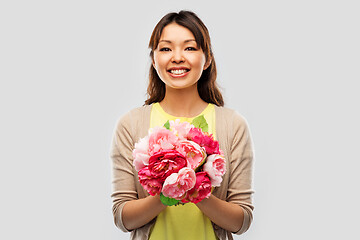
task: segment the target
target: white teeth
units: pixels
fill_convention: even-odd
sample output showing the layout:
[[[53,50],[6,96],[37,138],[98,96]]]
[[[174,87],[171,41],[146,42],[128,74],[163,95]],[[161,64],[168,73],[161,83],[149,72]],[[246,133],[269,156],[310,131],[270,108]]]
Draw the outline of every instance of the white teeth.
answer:
[[[179,75],[184,73],[188,71],[184,69],[180,69],[182,70],[171,70],[171,73],[174,74],[178,74]]]

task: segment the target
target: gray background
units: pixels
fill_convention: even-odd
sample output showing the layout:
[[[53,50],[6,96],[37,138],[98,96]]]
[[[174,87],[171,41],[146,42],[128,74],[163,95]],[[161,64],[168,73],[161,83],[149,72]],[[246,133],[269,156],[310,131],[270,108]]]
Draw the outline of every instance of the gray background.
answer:
[[[0,136],[1,156],[0,177],[1,196],[0,213],[0,239],[128,239],[128,235],[117,229],[113,223],[111,209],[111,173],[109,151],[112,132],[118,118],[132,108],[142,105],[145,98],[149,62],[147,45],[153,28],[163,15],[171,11],[185,9],[194,10],[209,28],[219,72],[218,83],[222,86],[227,106],[235,109],[248,119],[255,145],[255,202],[254,221],[251,230],[235,239],[358,239],[359,194],[358,187],[360,117],[359,110],[359,66],[360,62],[359,5],[356,1],[322,1],[318,0],[286,1],[157,1],[82,1],[78,0],[46,1],[14,1],[0,2],[0,97],[1,113]]]

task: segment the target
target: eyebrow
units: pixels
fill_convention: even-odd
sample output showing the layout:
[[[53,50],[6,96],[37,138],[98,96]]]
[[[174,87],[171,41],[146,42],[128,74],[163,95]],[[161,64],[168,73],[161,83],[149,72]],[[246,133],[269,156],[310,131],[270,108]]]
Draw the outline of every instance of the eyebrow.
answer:
[[[196,43],[196,40],[194,39],[188,39],[184,41],[184,43],[191,42],[191,41],[195,41]],[[168,40],[160,40],[159,43],[161,42],[165,42],[172,43],[172,41]]]

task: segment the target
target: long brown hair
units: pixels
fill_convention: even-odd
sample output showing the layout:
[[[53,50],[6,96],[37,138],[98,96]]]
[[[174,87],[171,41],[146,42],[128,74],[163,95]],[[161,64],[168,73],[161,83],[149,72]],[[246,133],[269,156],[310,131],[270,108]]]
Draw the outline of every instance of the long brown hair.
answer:
[[[197,84],[198,93],[203,101],[210,103],[212,103],[218,106],[224,106],[224,103],[222,95],[217,85],[216,81],[217,73],[215,60],[213,55],[209,33],[207,28],[198,16],[194,12],[182,10],[178,13],[175,12],[169,13],[162,18],[155,27],[153,31],[149,42],[150,54],[151,59],[154,60],[154,51],[157,47],[164,27],[174,22],[190,30],[194,36],[198,47],[200,46],[204,53],[206,58],[206,62],[211,61],[209,66],[203,72]],[[153,65],[151,64],[149,72],[149,84],[147,90],[148,99],[144,102],[147,106],[153,103],[162,101],[165,96],[165,84],[159,77]]]

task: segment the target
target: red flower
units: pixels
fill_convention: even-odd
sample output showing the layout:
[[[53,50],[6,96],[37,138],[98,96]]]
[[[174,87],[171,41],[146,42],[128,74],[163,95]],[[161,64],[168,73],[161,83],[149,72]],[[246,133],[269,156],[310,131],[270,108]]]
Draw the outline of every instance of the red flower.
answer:
[[[200,145],[200,146],[205,148],[206,152],[208,155],[215,154],[221,154],[219,149],[219,145],[218,141],[214,140],[212,134],[209,135],[209,134],[202,132],[202,130],[198,128],[191,128],[188,134],[188,139],[193,141]]]
[[[149,194],[153,196],[157,194],[160,194],[162,187],[162,185],[164,181],[154,178],[151,173],[148,167],[147,166],[139,170],[138,175],[140,184],[144,187],[144,189],[148,191]]]
[[[185,157],[177,151],[175,150],[163,150],[151,156],[149,160],[149,163],[148,167],[151,174],[154,178],[161,179],[163,183],[164,180],[165,182],[166,177],[167,177],[173,173],[177,173],[180,169],[187,166],[187,161]]]
[[[181,201],[184,203],[188,202],[197,203],[204,199],[209,197],[211,193],[211,183],[210,179],[206,173],[204,172],[199,172],[197,173],[196,174],[196,182],[194,187],[188,191],[186,197]]]

